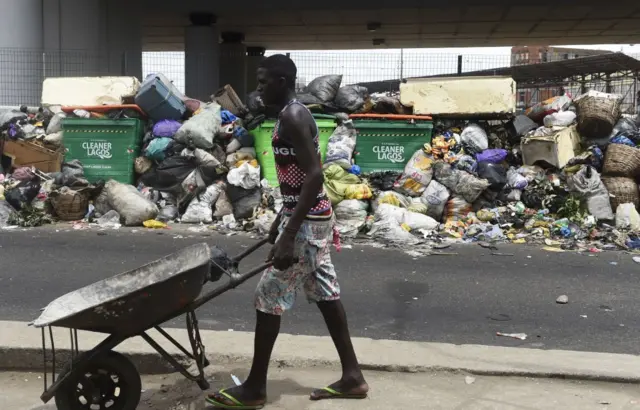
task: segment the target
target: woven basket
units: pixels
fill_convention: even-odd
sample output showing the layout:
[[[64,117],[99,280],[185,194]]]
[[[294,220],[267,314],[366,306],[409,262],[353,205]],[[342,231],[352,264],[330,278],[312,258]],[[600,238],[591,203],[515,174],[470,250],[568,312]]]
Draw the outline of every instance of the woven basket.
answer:
[[[51,193],[50,198],[51,204],[59,219],[65,221],[74,221],[83,219],[87,212],[89,200],[88,195],[82,191],[75,191],[68,188],[64,188],[59,191],[55,191]]]
[[[585,95],[576,101],[578,120],[577,128],[582,137],[587,138],[602,138],[610,135],[616,122],[620,116],[620,104],[621,102],[619,98],[605,98],[595,95]]]
[[[608,176],[631,177],[635,177],[640,175],[640,149],[622,144],[612,143],[608,145],[603,166],[603,173]]]
[[[640,193],[637,185],[634,179],[618,177],[603,177],[602,180],[610,194],[610,202],[614,213],[617,209],[618,205],[626,203],[633,203],[637,209],[640,205]]]

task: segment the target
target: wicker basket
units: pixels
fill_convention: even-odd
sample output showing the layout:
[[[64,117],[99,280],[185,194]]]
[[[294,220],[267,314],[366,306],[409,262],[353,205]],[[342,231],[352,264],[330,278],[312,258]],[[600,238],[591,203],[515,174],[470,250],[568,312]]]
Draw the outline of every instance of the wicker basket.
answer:
[[[50,194],[50,199],[52,207],[60,220],[67,221],[74,221],[83,219],[87,212],[89,200],[88,196],[84,191],[80,190],[76,191],[66,187],[64,187],[59,191],[55,191]]]
[[[637,185],[634,179],[619,177],[603,177],[602,180],[610,194],[610,202],[614,213],[617,209],[618,205],[626,203],[633,203],[637,209],[640,205],[640,193]]]
[[[598,138],[602,138],[610,135],[616,122],[620,116],[620,98],[609,94],[597,93],[589,93],[576,100],[578,119],[577,127],[582,137],[591,139]]]
[[[640,175],[640,149],[622,144],[612,143],[608,145],[603,166],[603,173],[608,176],[630,177],[635,177]]]

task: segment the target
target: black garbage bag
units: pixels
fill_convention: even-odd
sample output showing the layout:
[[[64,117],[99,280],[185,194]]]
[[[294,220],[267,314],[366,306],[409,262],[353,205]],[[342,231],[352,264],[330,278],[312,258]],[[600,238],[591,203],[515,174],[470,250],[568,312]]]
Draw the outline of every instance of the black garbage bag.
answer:
[[[378,189],[382,191],[387,191],[392,190],[393,186],[395,182],[402,174],[402,172],[394,171],[383,171],[379,172],[373,172],[366,175],[366,177],[372,187]]]
[[[640,143],[640,133],[639,128],[633,120],[622,117],[616,124],[613,129],[611,134],[609,135],[609,139],[619,136],[624,136],[628,138],[636,144]]]
[[[197,168],[197,161],[195,157],[191,156],[173,156],[166,159],[155,168],[151,169],[141,176],[140,181],[146,186],[157,189],[162,192],[181,193],[181,183]]]
[[[215,282],[221,279],[221,278],[225,273],[225,271],[231,273],[235,273],[237,267],[235,262],[230,258],[224,250],[214,245],[210,247],[210,271],[208,277],[208,281]]]
[[[489,189],[494,191],[499,192],[503,189],[507,182],[507,171],[501,164],[497,164],[486,162],[479,162],[477,172],[480,178],[488,180],[490,184]]]
[[[15,210],[20,211],[22,208],[30,205],[39,193],[41,186],[40,182],[36,179],[31,181],[25,181],[20,183],[14,187],[5,191],[5,199]]]
[[[518,141],[531,130],[535,129],[539,126],[526,115],[517,115],[513,120],[506,124],[506,128],[508,132],[511,141]]]
[[[337,93],[334,102],[337,107],[348,112],[356,112],[362,109],[369,97],[369,93],[366,87],[355,85],[348,85],[340,88]]]
[[[233,207],[234,218],[238,221],[252,217],[256,208],[260,206],[262,197],[261,190],[259,187],[249,190],[227,183],[227,187],[226,192]]]
[[[306,88],[307,91],[324,103],[332,102],[335,98],[342,82],[342,75],[325,75],[312,80]]]
[[[323,104],[323,101],[322,101],[313,95],[309,93],[298,93],[296,97],[299,102],[305,105],[308,105]]]
[[[260,96],[260,92],[256,91],[252,91],[254,92],[249,93],[247,100],[247,107],[250,113],[255,115],[263,113],[265,109],[265,106]]]

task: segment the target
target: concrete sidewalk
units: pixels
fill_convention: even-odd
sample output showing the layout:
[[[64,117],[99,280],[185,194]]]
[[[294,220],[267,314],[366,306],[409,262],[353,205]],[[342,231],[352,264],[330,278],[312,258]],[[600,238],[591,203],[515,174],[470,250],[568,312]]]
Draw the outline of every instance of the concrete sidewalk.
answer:
[[[616,382],[629,382],[640,383],[640,357],[633,355],[514,348],[476,345],[458,345],[355,338],[354,343],[364,369],[377,371],[406,372],[461,371],[477,375],[545,377]],[[42,370],[41,331],[21,322],[0,322],[0,370]],[[283,334],[279,337],[273,357],[274,366],[284,368],[334,367],[339,364],[331,339],[327,337],[295,336]],[[250,362],[253,352],[253,333],[240,332],[202,331],[202,338],[211,362],[216,365],[244,365]],[[115,350],[132,356],[142,374],[165,373],[172,371],[161,357],[139,337],[127,341]],[[55,328],[54,333],[59,364],[66,359],[60,355],[69,353],[69,330]],[[80,350],[90,349],[98,344],[105,336],[100,334],[79,332]],[[185,346],[189,346],[185,329],[169,329],[168,332]],[[155,331],[150,331],[152,336],[171,353],[179,353],[168,341],[162,339]]]
[[[640,395],[636,385],[595,382],[479,376],[471,378],[463,374],[439,373],[402,374],[385,372],[367,372],[366,376],[372,388],[369,399],[362,401],[328,401],[315,403],[308,400],[308,394],[313,388],[324,385],[336,378],[336,372],[322,368],[308,369],[275,369],[270,373],[269,404],[265,409],[360,410],[418,409],[477,410],[481,409],[504,410],[562,409],[567,410],[625,410],[640,409]],[[205,394],[193,383],[186,381],[179,374],[144,376],[142,400],[138,410],[194,410],[208,408],[203,401]],[[39,373],[0,373],[0,383],[3,387],[0,396],[0,408],[4,410],[55,410],[53,402],[43,405],[38,398],[42,390],[42,380],[38,379]],[[208,373],[213,390],[233,385],[230,374],[234,374],[241,378],[246,377],[246,369],[227,366],[212,368]]]

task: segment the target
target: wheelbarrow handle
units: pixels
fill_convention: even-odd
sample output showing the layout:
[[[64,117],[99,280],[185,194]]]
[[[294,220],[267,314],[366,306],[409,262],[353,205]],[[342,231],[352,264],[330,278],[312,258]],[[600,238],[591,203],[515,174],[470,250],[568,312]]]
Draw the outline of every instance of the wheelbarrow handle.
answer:
[[[266,244],[270,242],[268,238],[264,238],[241,253],[233,258],[231,259],[235,262],[239,262],[246,257]]]

